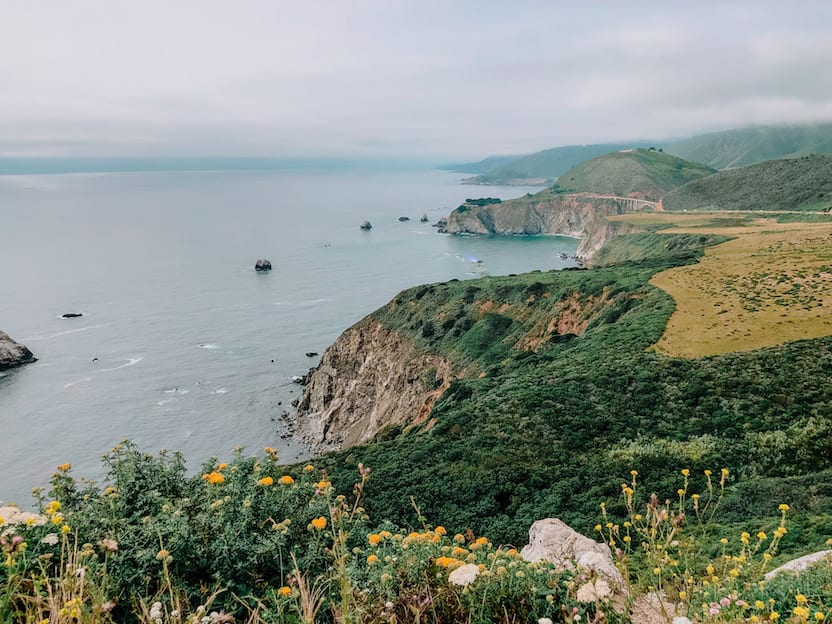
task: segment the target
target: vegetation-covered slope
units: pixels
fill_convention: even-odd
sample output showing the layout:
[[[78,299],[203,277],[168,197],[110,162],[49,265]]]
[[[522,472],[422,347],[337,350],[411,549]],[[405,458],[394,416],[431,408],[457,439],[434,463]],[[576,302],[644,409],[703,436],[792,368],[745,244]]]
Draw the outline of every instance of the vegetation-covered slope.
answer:
[[[369,317],[455,363],[461,374],[437,401],[426,423],[381,432],[375,442],[328,456],[324,461],[341,468],[364,462],[374,469],[369,498],[373,517],[413,523],[412,495],[425,516],[439,518],[455,530],[467,528],[518,544],[532,520],[555,515],[586,531],[597,522],[598,500],[616,497],[622,480],[636,467],[651,488],[675,491],[664,478],[687,466],[692,472],[726,466],[739,493],[722,506],[724,520],[768,516],[775,497],[802,511],[828,511],[832,502],[832,425],[826,416],[832,408],[832,389],[825,381],[832,372],[832,337],[746,352],[691,360],[668,357],[648,350],[661,336],[674,306],[672,298],[648,283],[653,275],[671,266],[694,261],[711,238],[686,237],[660,252],[642,253],[638,262],[590,270],[550,272],[421,286],[404,292]],[[816,539],[815,531],[832,531],[829,517],[817,526],[788,533],[792,544]],[[612,242],[638,248],[638,242],[622,237]]]
[[[739,169],[723,171],[713,175],[693,181],[667,194],[662,201],[664,209],[669,211],[696,210],[779,210],[824,211],[832,209],[832,155],[812,155],[796,158],[767,161]]]
[[[516,184],[531,180],[551,182],[574,166],[589,159],[614,151],[647,145],[639,143],[635,144],[604,144],[564,146],[552,148],[517,158],[488,170],[486,174],[465,181],[475,184]]]
[[[439,165],[438,169],[452,172],[482,174],[490,172],[497,168],[525,157],[521,155],[496,155],[487,157],[479,161],[462,163],[451,163]]]
[[[665,144],[665,150],[680,157],[704,163],[717,169],[741,167],[767,160],[799,156],[814,153],[832,153],[832,123],[782,126],[761,126],[730,130],[705,134]]]
[[[587,192],[639,198],[657,201],[667,192],[688,182],[712,174],[714,170],[702,164],[688,161],[651,149],[633,149],[609,153],[577,165],[558,178],[557,188],[567,192]]]

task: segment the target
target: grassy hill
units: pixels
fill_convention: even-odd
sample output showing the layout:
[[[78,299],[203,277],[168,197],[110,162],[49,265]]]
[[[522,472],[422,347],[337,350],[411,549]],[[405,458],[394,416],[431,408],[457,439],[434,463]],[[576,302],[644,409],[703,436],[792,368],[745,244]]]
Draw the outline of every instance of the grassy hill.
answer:
[[[667,194],[663,199],[663,208],[670,211],[695,210],[775,210],[826,211],[832,209],[832,155],[814,155],[796,158],[767,161],[739,169],[728,170],[693,181]]]
[[[832,153],[832,123],[782,126],[759,126],[705,134],[664,144],[664,149],[668,152],[684,158],[704,163],[717,169],[741,167],[767,160],[798,156],[814,153]]]
[[[623,246],[606,254],[609,259],[640,259],[598,269],[538,273],[422,286],[402,292],[391,303],[371,314],[365,322],[378,322],[455,363],[462,372],[433,407],[430,424],[384,430],[374,442],[321,458],[340,477],[361,462],[373,467],[368,506],[373,516],[407,524],[417,521],[409,496],[414,496],[424,517],[441,518],[452,530],[470,529],[516,545],[523,542],[526,527],[535,519],[554,515],[587,531],[597,522],[599,500],[619,501],[621,483],[634,467],[651,490],[673,492],[679,468],[691,468],[691,473],[728,467],[733,494],[720,509],[720,521],[768,521],[777,498],[804,512],[831,509],[832,427],[821,415],[832,409],[832,388],[823,382],[832,368],[832,337],[807,340],[746,352],[691,359],[668,356],[647,349],[661,338],[674,307],[673,298],[648,283],[657,272],[696,261],[705,247],[724,239],[702,234],[621,236],[610,244]],[[819,539],[815,532],[832,532],[832,518],[813,526],[788,532],[791,546]]]
[[[482,174],[490,172],[497,168],[524,157],[520,155],[494,155],[476,162],[443,164],[438,166],[438,169],[452,172]]]
[[[688,161],[653,149],[633,149],[609,153],[582,163],[570,169],[558,178],[557,186],[559,190],[569,192],[587,192],[635,197],[657,201],[667,192],[688,182],[712,174],[714,170],[702,164]]]
[[[489,170],[485,175],[481,175],[465,181],[474,184],[502,184],[521,183],[529,180],[552,181],[574,166],[589,159],[614,151],[648,145],[628,143],[630,144],[607,144],[562,146],[548,149],[515,159]]]

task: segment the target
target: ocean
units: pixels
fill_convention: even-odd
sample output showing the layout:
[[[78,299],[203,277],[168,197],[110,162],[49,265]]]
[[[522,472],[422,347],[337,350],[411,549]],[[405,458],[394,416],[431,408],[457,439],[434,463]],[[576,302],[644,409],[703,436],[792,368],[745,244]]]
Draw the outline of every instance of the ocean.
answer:
[[[124,172],[0,176],[0,212],[5,236],[0,251],[0,328],[32,350],[40,361],[0,376],[0,500],[29,505],[31,488],[46,485],[57,464],[72,463],[74,476],[102,479],[101,455],[127,437],[148,453],[164,448],[183,451],[192,470],[211,457],[228,458],[238,445],[251,454],[272,445],[286,462],[306,458],[309,452],[290,437],[285,413],[303,390],[290,380],[318,362],[306,352],[321,353],[345,329],[408,286],[452,279],[476,279],[483,270],[493,275],[572,267],[574,260],[560,260],[559,251],[574,255],[579,241],[560,237],[455,237],[439,234],[430,226],[469,196],[515,197],[539,189],[519,187],[475,187],[459,185],[459,174],[430,170],[374,170],[360,167],[349,169],[311,169]],[[254,272],[256,259],[268,258],[274,267],[270,273]],[[374,224],[371,232],[358,229],[365,219]],[[63,319],[62,314],[81,312],[82,318]]]

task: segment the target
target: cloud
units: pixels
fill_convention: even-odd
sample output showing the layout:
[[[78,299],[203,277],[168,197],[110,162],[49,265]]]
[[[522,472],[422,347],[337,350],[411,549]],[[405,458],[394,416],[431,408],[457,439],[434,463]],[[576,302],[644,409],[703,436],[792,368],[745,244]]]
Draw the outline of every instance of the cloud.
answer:
[[[826,3],[706,2],[665,5],[648,2],[501,3],[428,1],[285,3],[254,0],[169,3],[155,0],[136,3],[81,0],[47,6],[18,3],[5,7],[0,32],[0,55],[14,61],[0,64],[0,153],[86,154],[339,155],[471,155],[529,151],[565,143],[675,136],[739,125],[832,119],[832,76],[826,67],[832,55],[832,10]]]

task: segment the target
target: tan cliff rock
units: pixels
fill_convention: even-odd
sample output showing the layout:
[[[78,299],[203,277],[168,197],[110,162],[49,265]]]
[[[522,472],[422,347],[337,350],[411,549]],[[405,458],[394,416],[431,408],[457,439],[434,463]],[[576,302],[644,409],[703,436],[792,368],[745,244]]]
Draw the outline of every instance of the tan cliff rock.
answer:
[[[298,412],[298,434],[317,451],[333,450],[356,445],[370,440],[387,426],[431,426],[430,413],[435,402],[447,389],[455,375],[451,363],[437,355],[426,353],[411,340],[368,318],[348,329],[324,352],[320,364],[311,372]]]
[[[619,222],[610,221],[605,217],[638,211],[653,202],[645,202],[632,198],[622,198],[581,193],[555,196],[540,200],[530,197],[483,206],[466,206],[465,210],[456,209],[449,217],[445,232],[452,234],[468,233],[488,235],[492,234],[511,235],[563,235],[582,239],[576,256],[587,263],[602,245],[614,236],[639,230],[636,226]]]

